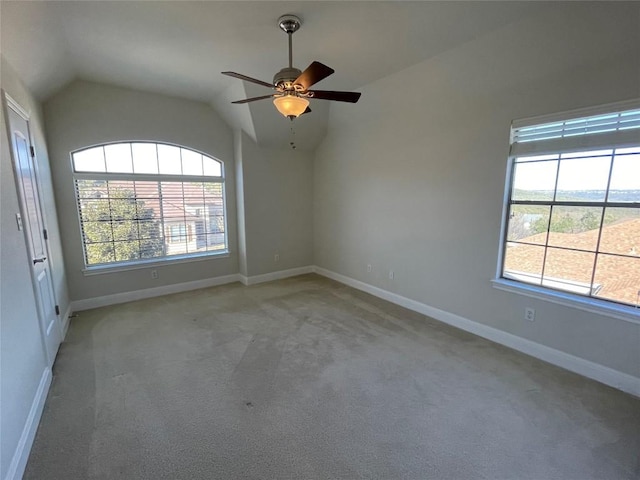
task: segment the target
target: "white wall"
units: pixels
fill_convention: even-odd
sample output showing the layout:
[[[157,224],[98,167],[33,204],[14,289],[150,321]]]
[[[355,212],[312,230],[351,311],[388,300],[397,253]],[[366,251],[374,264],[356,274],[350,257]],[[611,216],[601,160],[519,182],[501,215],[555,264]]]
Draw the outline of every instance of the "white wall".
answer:
[[[567,5],[549,5],[543,14],[501,29],[430,60],[365,86],[357,109],[333,104],[327,137],[316,152],[314,172],[314,253],[316,265],[417,301],[640,378],[640,324],[598,315],[491,288],[497,263],[510,123],[513,119],[640,97],[640,4],[574,2]],[[523,318],[525,306],[536,308],[536,322],[526,322]],[[389,269],[395,270],[395,280],[388,280]],[[373,273],[367,273],[366,265],[373,264]]]
[[[246,276],[254,276],[276,271],[312,265],[313,261],[312,234],[313,223],[312,218],[312,183],[313,166],[311,154],[300,150],[261,148],[243,131],[240,136],[241,161],[244,197],[242,202],[244,223],[246,260]],[[278,262],[274,260],[276,254],[280,256]]]
[[[11,160],[9,139],[4,114],[1,117],[0,185],[1,201],[0,232],[0,320],[0,423],[2,427],[0,438],[0,478],[6,478],[10,467],[21,473],[39,417],[38,402],[45,399],[37,397],[39,387],[44,388],[43,381],[50,380],[50,370],[41,338],[33,288],[30,273],[30,262],[23,232],[18,230],[15,214],[19,212],[18,194]],[[22,83],[10,65],[2,57],[1,78],[2,89],[30,113],[30,125],[35,148],[46,224],[48,228],[52,271],[57,301],[63,315],[67,311],[69,303],[49,167],[40,107]],[[34,420],[34,424],[29,429],[29,420]],[[21,435],[26,444],[20,445]],[[19,446],[26,447],[26,451],[20,451]],[[30,413],[37,416],[30,419]],[[46,397],[46,390],[41,393]]]
[[[76,81],[48,100],[44,107],[55,189],[71,296],[74,301],[234,274],[238,272],[233,132],[207,104],[85,81]],[[230,255],[222,257],[210,257],[187,263],[175,263],[128,271],[87,276],[83,275],[84,261],[71,167],[70,151],[101,143],[132,140],[142,140],[172,143],[199,150],[224,162],[226,179],[225,186],[226,194],[228,239]],[[159,279],[151,279],[150,268],[158,269]]]

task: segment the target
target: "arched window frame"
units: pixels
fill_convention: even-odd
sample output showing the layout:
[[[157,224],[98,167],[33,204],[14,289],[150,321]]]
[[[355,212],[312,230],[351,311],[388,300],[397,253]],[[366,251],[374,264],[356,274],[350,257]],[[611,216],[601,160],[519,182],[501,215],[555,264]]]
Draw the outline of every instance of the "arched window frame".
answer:
[[[85,268],[87,274],[108,270],[145,267],[150,264],[195,260],[228,254],[228,244],[224,162],[204,152],[185,146],[164,142],[138,141],[122,141],[89,146],[70,153]]]

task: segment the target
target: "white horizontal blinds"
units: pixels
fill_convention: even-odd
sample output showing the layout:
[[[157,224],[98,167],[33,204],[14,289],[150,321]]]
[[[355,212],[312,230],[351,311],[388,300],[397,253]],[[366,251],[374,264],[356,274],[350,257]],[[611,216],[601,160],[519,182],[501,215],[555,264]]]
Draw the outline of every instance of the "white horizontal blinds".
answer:
[[[603,115],[598,115],[589,117],[570,120],[514,129],[512,136],[512,143],[546,140],[564,137],[569,137],[581,135],[588,135],[608,132],[628,130],[636,128],[640,128],[640,109]]]
[[[524,122],[514,122],[511,131],[511,148],[510,152],[512,156],[547,153],[572,150],[592,149],[602,147],[633,145],[640,143],[640,102],[636,105],[629,105],[616,111],[600,112],[588,115],[576,117],[567,112],[566,119],[555,119],[534,124],[528,124]]]
[[[72,153],[77,202],[87,267],[121,263],[133,263],[162,258],[208,254],[225,251],[227,247],[224,195],[224,174],[222,162],[196,151],[174,145],[145,142],[129,142],[95,146]]]

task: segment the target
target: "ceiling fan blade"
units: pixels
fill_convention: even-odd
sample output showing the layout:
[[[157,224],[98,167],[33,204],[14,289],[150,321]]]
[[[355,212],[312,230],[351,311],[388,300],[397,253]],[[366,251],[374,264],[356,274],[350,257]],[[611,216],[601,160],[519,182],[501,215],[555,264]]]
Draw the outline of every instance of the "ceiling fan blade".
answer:
[[[261,85],[270,88],[274,88],[274,85],[263,81],[261,80],[246,76],[235,72],[231,72],[227,71],[228,72],[221,72],[222,74],[236,78],[246,81]]]
[[[267,95],[240,100],[231,102],[231,103],[236,104],[242,104],[255,101],[264,99],[271,98],[278,95],[279,94],[270,94],[272,95]]]
[[[306,110],[302,112],[302,114],[300,115],[306,114],[312,112],[311,108],[307,106]]]
[[[319,62],[314,61],[306,68],[294,82],[295,85],[301,85],[306,90],[313,85],[334,73],[333,69]]]
[[[311,98],[326,100],[340,101],[342,102],[357,103],[361,95],[360,92],[331,91],[315,90],[310,90],[308,91],[314,95]]]

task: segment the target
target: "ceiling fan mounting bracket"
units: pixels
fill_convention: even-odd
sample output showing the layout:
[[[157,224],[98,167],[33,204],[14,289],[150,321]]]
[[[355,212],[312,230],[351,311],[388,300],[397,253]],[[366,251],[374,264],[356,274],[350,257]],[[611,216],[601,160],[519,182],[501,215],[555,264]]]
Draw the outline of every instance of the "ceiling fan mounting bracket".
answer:
[[[302,24],[302,22],[300,18],[294,15],[287,14],[281,16],[278,20],[278,25],[281,30],[288,34],[292,34],[298,30]]]

